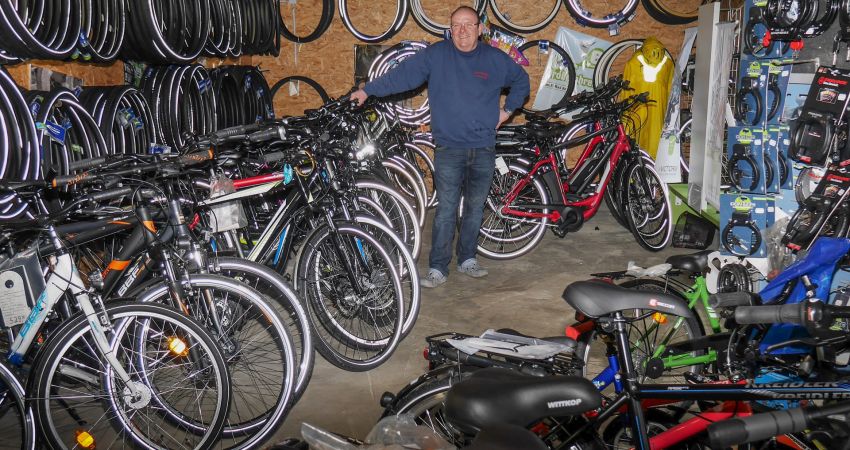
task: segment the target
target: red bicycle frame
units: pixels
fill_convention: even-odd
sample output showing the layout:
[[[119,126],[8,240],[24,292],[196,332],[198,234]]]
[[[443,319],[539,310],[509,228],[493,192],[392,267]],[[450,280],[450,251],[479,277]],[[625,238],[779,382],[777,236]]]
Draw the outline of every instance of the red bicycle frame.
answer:
[[[624,153],[630,151],[631,147],[630,142],[621,124],[616,126],[617,136],[615,144],[595,193],[587,197],[574,201],[568,200],[568,196],[571,192],[571,183],[578,170],[573,170],[564,182],[558,175],[559,192],[551,194],[560,196],[561,206],[579,208],[582,212],[585,221],[594,216],[602,203],[603,195],[617,164]],[[559,163],[554,151],[550,151],[546,156],[536,161],[530,171],[521,179],[516,182],[509,193],[505,196],[501,213],[508,216],[536,219],[548,218],[551,222],[558,222],[561,218],[561,211],[554,209],[550,212],[524,211],[510,207],[520,194],[543,168],[548,167],[554,174],[560,174],[558,169]],[[593,137],[583,150],[575,166],[577,169],[587,162],[598,146],[607,144],[604,135],[598,135]],[[539,147],[534,150],[539,154]]]

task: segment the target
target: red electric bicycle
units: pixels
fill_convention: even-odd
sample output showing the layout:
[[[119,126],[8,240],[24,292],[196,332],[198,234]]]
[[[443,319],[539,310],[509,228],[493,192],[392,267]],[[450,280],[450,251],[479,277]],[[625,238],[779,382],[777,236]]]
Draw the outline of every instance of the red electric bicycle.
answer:
[[[653,168],[651,160],[639,149],[627,132],[638,125],[630,113],[636,107],[647,103],[647,94],[636,95],[619,102],[614,101],[616,93],[595,98],[592,105],[584,104],[586,111],[575,118],[573,123],[588,124],[584,126],[570,126],[565,133],[562,126],[537,118],[530,118],[513,139],[521,149],[510,155],[497,145],[497,171],[487,200],[478,243],[478,252],[492,259],[512,259],[526,254],[539,244],[548,228],[561,238],[580,229],[584,223],[596,214],[604,198],[611,208],[624,216],[631,231],[641,246],[652,251],[659,251],[667,245],[672,231],[672,218],[667,188]],[[572,168],[568,168],[567,148],[587,143]]]

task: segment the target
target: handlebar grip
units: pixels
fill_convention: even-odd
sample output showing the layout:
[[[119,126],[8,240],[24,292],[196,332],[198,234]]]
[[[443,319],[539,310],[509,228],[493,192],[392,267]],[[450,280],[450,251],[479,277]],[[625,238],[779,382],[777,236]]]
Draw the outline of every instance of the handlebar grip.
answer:
[[[268,129],[255,132],[248,135],[248,140],[253,143],[257,143],[262,142],[273,140],[284,140],[286,137],[286,129],[282,126],[275,126]]]
[[[236,136],[240,135],[244,135],[256,129],[256,124],[251,124],[249,125],[242,125],[226,128],[213,132],[212,135],[217,138],[222,139],[230,138]]]
[[[742,306],[752,306],[758,304],[756,300],[757,294],[746,292],[731,292],[727,293],[718,293],[709,296],[709,305],[714,308],[730,308]]]
[[[74,175],[61,175],[54,178],[50,184],[54,187],[59,187],[72,186],[78,184],[82,184],[93,178],[91,172],[85,172]]]
[[[735,309],[734,317],[737,324],[771,324],[778,323],[801,324],[806,324],[806,302],[794,304],[751,306],[741,306]]]
[[[736,445],[765,440],[788,433],[801,432],[808,427],[807,415],[801,407],[787,410],[780,410],[756,414],[748,417],[732,419],[714,423],[708,426],[708,434],[711,448],[726,448]]]
[[[108,158],[104,156],[105,157],[99,157],[74,161],[69,164],[69,170],[73,171],[82,170],[86,170],[105,164]]]
[[[195,164],[213,159],[214,154],[212,150],[208,150],[206,151],[202,151],[190,153],[182,155],[178,159],[179,163],[188,165]]]
[[[119,187],[121,188],[116,188],[92,193],[87,195],[88,200],[97,202],[102,201],[118,198],[131,195],[134,190],[132,187]]]

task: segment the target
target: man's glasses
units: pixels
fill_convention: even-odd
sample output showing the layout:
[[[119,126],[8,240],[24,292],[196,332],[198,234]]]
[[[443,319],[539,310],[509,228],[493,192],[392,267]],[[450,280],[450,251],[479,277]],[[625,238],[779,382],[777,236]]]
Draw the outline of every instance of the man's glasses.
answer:
[[[470,23],[452,24],[450,28],[454,31],[458,31],[462,30],[471,29],[478,26],[480,22],[475,22],[477,23]]]

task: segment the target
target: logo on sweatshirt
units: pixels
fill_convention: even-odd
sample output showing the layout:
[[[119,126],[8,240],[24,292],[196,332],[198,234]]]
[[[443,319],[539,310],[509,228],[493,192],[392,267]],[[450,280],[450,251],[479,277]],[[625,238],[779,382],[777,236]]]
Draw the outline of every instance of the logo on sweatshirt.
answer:
[[[484,80],[488,80],[489,76],[488,72],[476,71],[474,73],[473,71],[473,76]]]

